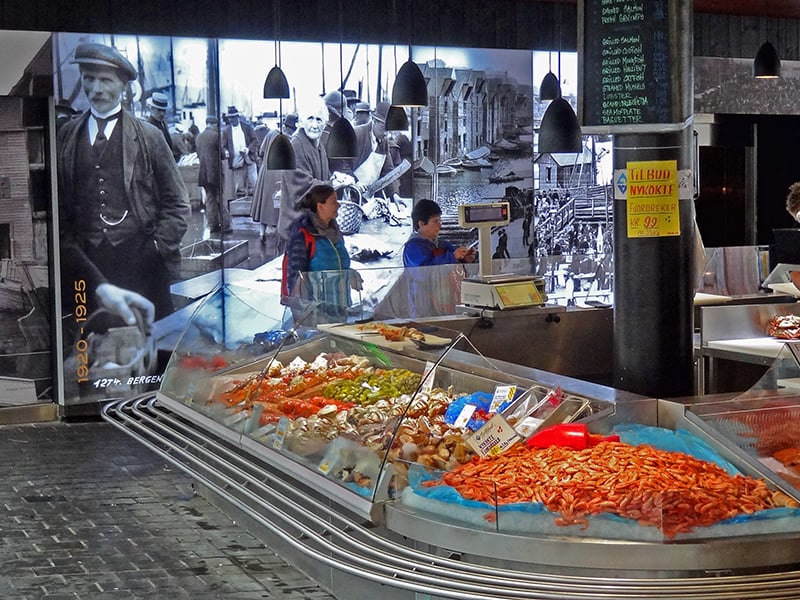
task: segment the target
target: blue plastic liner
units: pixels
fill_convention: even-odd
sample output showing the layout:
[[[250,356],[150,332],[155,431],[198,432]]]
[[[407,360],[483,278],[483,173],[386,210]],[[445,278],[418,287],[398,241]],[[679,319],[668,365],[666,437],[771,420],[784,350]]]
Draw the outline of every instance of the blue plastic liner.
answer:
[[[743,474],[735,466],[726,460],[704,441],[688,431],[679,429],[675,431],[663,428],[633,424],[621,424],[614,427],[614,432],[620,436],[620,441],[633,446],[648,445],[660,450],[684,453],[704,461],[713,463],[721,467],[730,475],[739,475]]]

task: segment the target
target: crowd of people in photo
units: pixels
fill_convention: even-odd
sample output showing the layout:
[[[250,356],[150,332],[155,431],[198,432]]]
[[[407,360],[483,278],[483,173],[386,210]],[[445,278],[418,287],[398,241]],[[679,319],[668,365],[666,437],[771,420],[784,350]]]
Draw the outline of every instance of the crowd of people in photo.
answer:
[[[600,223],[578,220],[574,214],[574,209],[569,204],[574,201],[570,191],[556,188],[544,191],[537,190],[528,196],[529,200],[524,204],[522,220],[522,244],[527,250],[528,256],[553,256],[577,254],[586,254],[597,255],[611,252],[611,231],[609,227],[603,228]],[[498,247],[502,247],[502,240],[498,239]]]

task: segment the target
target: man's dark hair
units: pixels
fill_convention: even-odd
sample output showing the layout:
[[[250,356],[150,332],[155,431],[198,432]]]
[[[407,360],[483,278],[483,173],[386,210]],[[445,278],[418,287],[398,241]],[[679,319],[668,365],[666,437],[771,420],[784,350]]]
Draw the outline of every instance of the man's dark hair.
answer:
[[[441,215],[442,213],[440,206],[434,201],[427,199],[421,199],[414,204],[411,215],[413,227],[414,231],[418,231],[420,221],[427,224],[430,218]]]
[[[301,199],[297,206],[298,209],[307,209],[317,213],[317,205],[325,202],[335,192],[334,188],[326,184],[320,184],[312,187]]]
[[[786,198],[786,209],[795,219],[800,209],[800,182],[794,182],[789,188],[789,193]]]

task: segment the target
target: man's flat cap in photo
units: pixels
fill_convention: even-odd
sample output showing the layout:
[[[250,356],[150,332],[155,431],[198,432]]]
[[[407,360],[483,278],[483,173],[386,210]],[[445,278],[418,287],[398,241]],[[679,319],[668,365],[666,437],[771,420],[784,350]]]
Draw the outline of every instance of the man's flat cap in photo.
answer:
[[[129,61],[119,51],[112,47],[103,44],[95,43],[83,43],[76,47],[71,63],[81,65],[90,65],[108,67],[117,69],[127,80],[135,80],[137,77],[137,71]]]

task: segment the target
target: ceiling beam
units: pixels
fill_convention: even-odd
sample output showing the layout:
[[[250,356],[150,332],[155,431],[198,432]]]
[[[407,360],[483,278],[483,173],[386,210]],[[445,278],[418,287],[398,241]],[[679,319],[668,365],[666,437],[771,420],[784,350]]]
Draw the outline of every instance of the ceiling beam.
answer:
[[[800,18],[800,1],[796,0],[694,0],[694,12],[752,16],[786,18]]]

